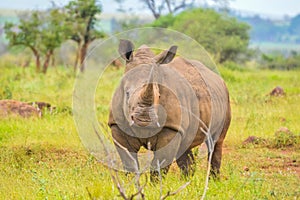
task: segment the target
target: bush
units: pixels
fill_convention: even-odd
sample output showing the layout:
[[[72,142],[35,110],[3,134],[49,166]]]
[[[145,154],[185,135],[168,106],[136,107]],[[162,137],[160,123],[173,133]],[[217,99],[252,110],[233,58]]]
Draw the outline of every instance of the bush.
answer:
[[[175,16],[169,15],[160,18],[151,25],[157,27],[170,28],[179,31],[188,35],[197,41],[209,52],[214,55],[216,61],[222,63],[229,60],[233,61],[239,58],[239,54],[246,54],[248,50],[248,46],[250,37],[248,32],[250,28],[246,23],[240,22],[235,18],[229,16],[225,14],[221,14],[213,10],[209,9],[204,9],[200,8],[200,9],[187,10]]]
[[[292,133],[287,133],[283,131],[280,131],[276,133],[274,138],[271,142],[271,147],[278,148],[291,147],[295,146],[300,145],[300,138],[299,134],[298,136]]]
[[[279,54],[262,54],[262,59],[261,68],[273,69],[284,70],[290,70],[295,69],[300,67],[300,54],[298,55],[297,53],[293,52],[287,57],[283,56],[285,55]]]

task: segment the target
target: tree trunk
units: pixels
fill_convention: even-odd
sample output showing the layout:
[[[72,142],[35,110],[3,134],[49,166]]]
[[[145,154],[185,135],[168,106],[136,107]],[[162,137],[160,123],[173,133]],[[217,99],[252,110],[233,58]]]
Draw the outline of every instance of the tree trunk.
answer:
[[[171,8],[170,1],[169,0],[165,0],[165,2],[166,2],[169,13],[169,14],[173,15],[173,10]]]
[[[37,55],[35,55],[36,59],[36,72],[39,73],[40,71],[40,57],[37,53]]]
[[[40,72],[40,56],[38,52],[35,48],[31,47],[31,51],[32,50],[35,57],[36,63],[35,61],[36,65],[36,72]]]
[[[81,47],[80,43],[76,43],[78,44],[77,47],[76,55],[75,60],[74,67],[74,71],[76,74],[78,67],[79,69],[79,59],[81,51]]]
[[[47,72],[47,71],[49,64],[51,56],[53,53],[53,51],[51,50],[47,52],[45,60],[43,66],[43,73],[46,74]]]
[[[159,18],[161,14],[157,8],[156,6],[156,2],[152,0],[143,0],[143,1],[147,6],[152,13],[155,19],[158,19]],[[164,1],[163,3],[162,1],[162,7],[163,5]]]
[[[84,61],[87,53],[88,45],[90,43],[85,42],[82,46],[80,50],[80,71],[83,72],[84,72],[85,68],[85,64]]]

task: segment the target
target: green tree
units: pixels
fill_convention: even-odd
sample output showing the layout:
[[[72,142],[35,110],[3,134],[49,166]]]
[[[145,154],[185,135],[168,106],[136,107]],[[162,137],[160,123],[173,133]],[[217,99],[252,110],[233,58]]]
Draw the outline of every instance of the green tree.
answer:
[[[175,17],[173,15],[169,14],[168,15],[162,16],[158,19],[154,21],[151,25],[151,26],[156,27],[167,28],[173,26],[173,25],[175,21]]]
[[[39,28],[42,24],[42,20],[41,22],[39,15],[39,12],[35,11],[26,19],[20,19],[20,21],[19,25],[9,22],[5,23],[4,29],[6,34],[6,36],[9,41],[9,45],[10,47],[15,46],[19,46],[28,47],[33,53],[35,57],[36,69],[38,73],[40,70],[41,63],[40,59],[41,57],[41,53],[39,48],[40,42],[40,32]]]
[[[36,11],[32,12],[29,16],[24,19],[20,19],[20,24],[8,23],[5,24],[5,32],[7,37],[9,41],[9,46],[21,46],[29,48],[33,53],[35,57],[36,71],[46,73],[48,68],[51,57],[53,57],[54,50],[59,47],[65,38],[64,31],[65,30],[63,14],[61,10],[57,8],[51,10],[48,12],[42,12]]]
[[[203,9],[199,8],[201,9],[196,9],[185,11],[174,17],[168,15],[160,18],[153,23],[154,26],[165,27],[171,28],[186,34],[190,36],[200,43],[208,51],[215,56],[215,60],[221,63],[230,60],[235,60],[239,54],[247,53],[248,49],[249,39],[249,31],[250,27],[245,23],[240,22],[236,19],[225,14],[220,14],[213,10],[209,9]]]
[[[295,69],[300,67],[300,53],[299,55],[296,51],[292,51],[289,56],[283,55],[282,53],[264,54],[261,55],[261,62],[260,60],[261,67],[270,69],[283,70],[290,70]]]
[[[72,40],[77,43],[78,48],[77,49],[76,58],[74,66],[75,71],[80,67],[80,71],[84,71],[85,67],[83,62],[86,56],[88,48],[92,41],[98,38],[102,38],[105,36],[104,33],[96,29],[96,26],[97,16],[102,12],[100,3],[96,0],[72,0],[65,6],[67,17],[68,28],[67,35],[68,33],[68,38]]]
[[[44,22],[41,29],[41,35],[40,33],[41,39],[41,52],[42,52],[44,56],[43,73],[46,73],[49,65],[50,59],[54,57],[54,50],[60,47],[62,43],[66,40],[66,35],[67,27],[65,21],[65,15],[62,10],[58,8],[54,8],[49,11],[49,12],[44,14],[43,16],[43,20],[42,21]]]

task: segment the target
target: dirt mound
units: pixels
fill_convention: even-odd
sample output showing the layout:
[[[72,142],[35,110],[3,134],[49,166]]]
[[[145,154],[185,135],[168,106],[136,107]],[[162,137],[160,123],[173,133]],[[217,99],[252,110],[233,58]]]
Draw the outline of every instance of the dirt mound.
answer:
[[[278,86],[276,87],[270,92],[270,96],[284,96],[285,94],[285,93],[282,87]]]
[[[14,100],[0,100],[0,117],[19,116],[26,118],[31,117],[41,117],[41,111],[37,108],[31,105],[28,105],[28,103]]]
[[[243,145],[254,144],[258,145],[261,144],[265,144],[266,142],[266,140],[262,138],[254,136],[249,136],[247,139],[242,142]]]

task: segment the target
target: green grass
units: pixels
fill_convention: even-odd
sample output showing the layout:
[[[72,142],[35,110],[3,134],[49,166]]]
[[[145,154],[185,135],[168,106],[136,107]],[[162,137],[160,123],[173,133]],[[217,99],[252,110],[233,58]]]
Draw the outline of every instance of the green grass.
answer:
[[[50,69],[47,75],[36,74],[33,68],[22,69],[5,64],[0,66],[0,99],[10,98],[25,101],[47,101],[58,108],[53,114],[46,113],[42,119],[28,119],[14,118],[0,119],[0,199],[90,199],[89,195],[97,199],[120,199],[117,188],[112,182],[109,170],[90,155],[81,144],[70,110],[72,106],[72,95],[75,78],[71,70],[58,67]],[[206,199],[300,199],[299,179],[300,151],[299,145],[291,147],[272,148],[262,145],[249,144],[245,146],[241,143],[250,135],[270,140],[274,139],[276,130],[282,126],[286,127],[296,135],[300,133],[299,115],[300,111],[300,71],[280,71],[232,70],[220,67],[220,71],[230,90],[232,110],[232,122],[225,143],[224,155],[221,170],[221,181],[210,181]],[[123,71],[108,68],[99,84],[95,100],[98,119],[106,123],[110,99],[113,91]],[[206,169],[206,159],[203,155],[197,157],[197,169],[195,175],[190,178],[191,184],[181,192],[170,199],[200,199],[204,188]],[[163,193],[174,191],[188,180],[181,178],[178,168],[174,166],[163,181]],[[146,184],[145,192],[147,199],[159,199],[160,191],[159,185]],[[286,96],[280,97],[271,97],[267,94],[278,84],[286,90]],[[129,184],[133,177],[119,173],[120,178],[125,184],[128,193],[134,193],[134,186]],[[142,177],[142,183],[146,178]]]

